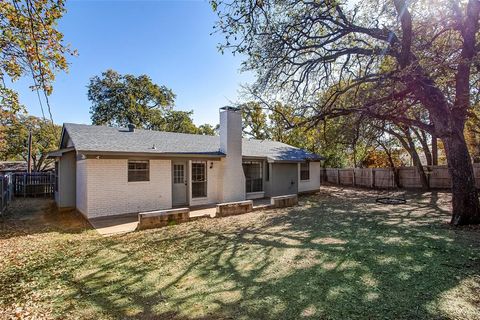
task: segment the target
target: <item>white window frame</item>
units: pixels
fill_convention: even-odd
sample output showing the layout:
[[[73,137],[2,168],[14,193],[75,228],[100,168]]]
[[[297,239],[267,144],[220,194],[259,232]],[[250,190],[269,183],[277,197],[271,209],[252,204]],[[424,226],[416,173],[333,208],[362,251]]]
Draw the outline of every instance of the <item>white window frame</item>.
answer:
[[[148,160],[128,160],[127,163],[127,179],[128,183],[147,182],[151,181],[150,180],[150,161]],[[147,172],[146,180],[130,180],[130,172],[134,172],[136,171]],[[130,169],[130,163],[145,163],[148,165],[147,166],[146,170],[134,169]]]
[[[192,168],[191,169],[191,186],[192,184],[191,190],[191,195],[192,199],[198,199],[207,198],[208,196],[208,178],[207,161],[192,161],[191,164]],[[194,170],[193,168],[195,164],[203,164],[204,168],[204,179],[201,181],[195,181],[194,178]],[[204,195],[196,196],[193,194],[193,189],[194,191],[193,185],[196,183],[204,183],[205,185],[205,193]]]
[[[310,179],[310,162],[307,161],[307,162],[300,163],[300,181],[309,181]],[[302,174],[303,171],[305,171],[308,173],[308,177],[307,179],[303,179]],[[302,169],[302,166],[306,166],[306,171],[305,168]]]
[[[245,189],[247,194],[252,193],[252,194],[255,193],[263,192],[265,191],[264,180],[263,182],[264,176],[263,178],[264,172],[263,163],[262,161],[250,160],[252,161],[247,160],[242,162],[242,166],[245,165],[253,165],[258,166],[260,174],[260,177],[256,179],[260,179],[261,181],[261,190],[255,191],[247,191],[247,187],[245,184]],[[245,179],[246,185],[248,180],[246,176],[245,175],[246,181]]]

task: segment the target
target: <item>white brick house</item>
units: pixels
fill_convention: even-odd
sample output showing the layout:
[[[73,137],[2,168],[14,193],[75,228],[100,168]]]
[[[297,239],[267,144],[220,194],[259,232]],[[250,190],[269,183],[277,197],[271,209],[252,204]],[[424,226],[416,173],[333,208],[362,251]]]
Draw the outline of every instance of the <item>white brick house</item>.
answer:
[[[242,139],[241,111],[235,108],[225,107],[220,110],[220,136],[207,136],[142,130],[73,124],[63,124],[60,150],[49,154],[57,159],[58,188],[54,197],[59,208],[74,208],[89,218],[171,208],[181,206],[194,206],[314,191],[320,188],[320,156],[279,142]]]

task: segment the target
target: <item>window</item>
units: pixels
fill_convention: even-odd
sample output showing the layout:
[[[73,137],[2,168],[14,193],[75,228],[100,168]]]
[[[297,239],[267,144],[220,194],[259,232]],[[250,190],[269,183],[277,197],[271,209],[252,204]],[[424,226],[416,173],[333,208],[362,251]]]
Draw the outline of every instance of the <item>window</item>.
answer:
[[[301,163],[300,166],[300,179],[303,180],[309,180],[310,176],[310,163],[308,162],[304,163]]]
[[[206,166],[206,162],[202,162],[198,161],[199,162],[192,162],[192,198],[198,198],[207,196],[207,187]]]
[[[184,174],[184,165],[182,164],[174,164],[173,169],[173,175],[174,183],[177,184],[181,184],[185,183]]]
[[[128,163],[128,182],[147,181],[149,181],[149,162],[148,160],[144,161],[136,160],[129,160]]]
[[[270,173],[270,164],[267,162],[265,162],[265,180],[268,181],[269,181]]]
[[[246,162],[243,162],[243,168],[246,180],[246,193],[255,192],[262,192],[263,190],[262,164],[262,162],[258,161],[250,161]]]

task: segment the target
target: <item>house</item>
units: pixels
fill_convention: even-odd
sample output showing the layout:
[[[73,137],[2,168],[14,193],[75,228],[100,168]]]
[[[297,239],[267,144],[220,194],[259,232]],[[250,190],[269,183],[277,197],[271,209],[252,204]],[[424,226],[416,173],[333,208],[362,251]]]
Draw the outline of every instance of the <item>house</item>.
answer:
[[[27,162],[25,161],[0,161],[0,175],[2,175],[12,173],[26,172],[27,170]]]
[[[0,161],[0,175],[4,175],[14,173],[22,173],[27,172],[27,169],[28,165],[26,161]],[[53,163],[48,163],[45,165],[41,167],[43,167],[42,172],[53,171],[54,169]]]
[[[55,198],[59,208],[75,208],[87,218],[190,206],[203,205],[315,191],[320,188],[320,156],[279,142],[263,140],[242,139],[242,118],[240,109],[229,107],[220,108],[220,136],[208,136],[135,129],[132,125],[127,128],[118,128],[67,123],[63,126],[60,149],[50,154],[56,161],[58,184]]]

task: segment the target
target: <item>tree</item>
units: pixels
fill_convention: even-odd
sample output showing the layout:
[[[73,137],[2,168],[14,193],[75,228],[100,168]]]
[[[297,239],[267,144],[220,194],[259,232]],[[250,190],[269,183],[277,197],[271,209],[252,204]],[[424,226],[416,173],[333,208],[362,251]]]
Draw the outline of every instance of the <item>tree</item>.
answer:
[[[267,115],[262,108],[262,106],[259,102],[251,101],[239,106],[242,110],[243,126],[243,131],[244,135],[252,138],[262,140],[269,139],[270,137],[269,129],[267,121]]]
[[[341,117],[331,120],[323,120],[316,126],[295,125],[302,122],[302,117],[295,113],[295,108],[275,101],[270,107],[261,102],[253,100],[239,105],[243,112],[244,135],[258,139],[269,139],[282,142],[320,154],[325,158],[324,162],[325,166],[335,167],[362,166],[363,162],[375,147],[374,143],[377,132],[370,127],[365,119],[353,115]]]
[[[354,113],[362,114],[375,119],[392,121],[397,124],[421,129],[440,139],[444,143],[452,184],[452,225],[480,224],[480,206],[473,173],[473,168],[464,135],[465,122],[477,91],[480,72],[478,35],[480,11],[480,0],[457,1],[443,0],[436,1],[370,0],[354,3],[344,0],[294,1],[268,0],[258,1],[240,0],[236,1],[212,1],[213,8],[218,11],[219,19],[217,26],[226,38],[219,50],[231,49],[234,53],[248,54],[243,66],[243,70],[254,70],[258,76],[255,88],[264,95],[287,94],[290,101],[296,101],[299,108],[313,113],[309,120],[317,123],[320,119]],[[412,117],[411,108],[423,110],[428,116],[427,121]],[[345,108],[337,100],[348,94],[354,107]],[[320,100],[317,93],[327,91],[331,93]]]
[[[4,150],[7,146],[7,142],[6,137],[8,126],[15,121],[17,115],[20,111],[25,109],[18,102],[18,96],[16,92],[12,90],[5,88],[0,88],[1,93],[0,96],[0,150]]]
[[[92,103],[90,112],[93,125],[121,126],[125,127],[130,123],[139,128],[154,130],[185,133],[206,133],[213,134],[205,124],[201,132],[195,125],[192,119],[193,111],[177,111],[173,109],[176,96],[171,89],[156,84],[146,75],[135,76],[130,74],[122,75],[113,70],[106,70],[102,75],[91,78],[88,87],[88,98]]]
[[[428,179],[421,162],[420,157],[417,150],[417,146],[414,139],[412,135],[412,130],[408,126],[396,125],[388,125],[388,124],[383,127],[383,131],[391,135],[397,139],[405,150],[408,152],[417,171],[419,175],[421,184],[423,189],[429,189],[429,184]]]
[[[92,123],[96,125],[125,126],[131,123],[141,128],[150,129],[158,125],[163,119],[166,113],[171,110],[175,99],[175,95],[172,90],[166,87],[154,84],[148,76],[144,75],[137,77],[128,74],[122,75],[113,70],[107,70],[100,76],[95,76],[91,78],[88,87],[88,98],[92,103],[91,111],[92,119]]]
[[[35,90],[43,90],[48,105],[47,97],[51,94],[53,89],[52,85],[57,71],[66,71],[68,67],[66,55],[71,54],[76,56],[76,52],[63,43],[63,34],[57,30],[57,23],[65,12],[64,0],[5,0],[0,2],[0,26],[1,30],[0,43],[0,100],[3,102],[7,100],[14,110],[20,107],[17,94],[6,86],[7,79],[14,81],[24,76],[28,75],[32,77],[33,81],[31,88]]]
[[[156,130],[172,132],[187,133],[194,134],[198,133],[198,129],[193,122],[191,117],[194,111],[175,111],[171,110],[166,113],[164,121],[164,124],[157,124],[159,125],[153,124],[152,129]]]
[[[219,126],[213,127],[212,125],[208,124],[203,124],[198,127],[198,134],[205,135],[217,135],[218,129],[219,131]]]
[[[46,158],[48,153],[58,148],[61,130],[61,126],[54,125],[48,120],[24,114],[20,114],[10,119],[9,123],[6,127],[4,136],[6,144],[0,150],[0,157],[4,160],[21,160],[28,161],[28,140],[29,132],[32,132],[32,150],[31,154],[33,171],[40,171],[45,169],[53,161]]]
[[[465,133],[467,141],[468,146],[473,159],[474,163],[480,163],[480,104],[476,104],[473,109],[469,116],[469,119],[466,125],[466,133]]]

